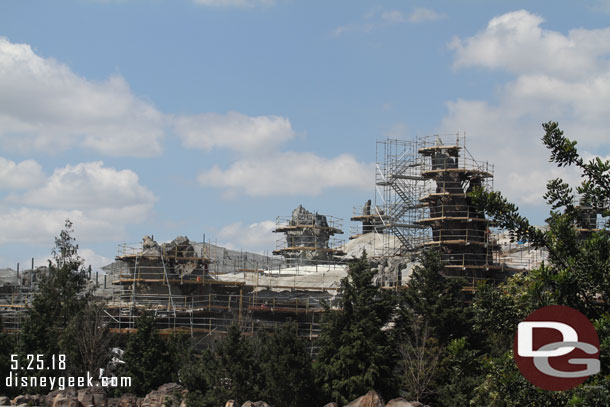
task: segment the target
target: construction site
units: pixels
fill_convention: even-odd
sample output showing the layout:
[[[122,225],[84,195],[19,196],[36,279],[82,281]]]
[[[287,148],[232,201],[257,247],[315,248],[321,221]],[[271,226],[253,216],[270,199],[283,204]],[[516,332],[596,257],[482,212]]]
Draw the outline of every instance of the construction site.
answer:
[[[375,196],[362,206],[354,208],[351,221],[355,223],[351,236],[340,239],[345,230],[341,219],[308,210],[299,205],[289,216],[278,217],[274,232],[279,236],[270,256],[226,249],[205,241],[196,242],[181,236],[168,243],[159,243],[147,235],[139,243],[119,245],[115,262],[105,267],[105,274],[95,273],[89,277],[99,299],[104,302],[107,322],[114,333],[134,332],[136,319],[144,311],[154,312],[158,327],[165,334],[180,332],[190,335],[197,344],[207,344],[236,323],[244,333],[273,329],[289,320],[296,321],[300,336],[313,340],[320,334],[321,319],[326,307],[335,307],[342,279],[348,276],[348,262],[365,252],[373,268],[377,270],[377,284],[389,289],[399,289],[408,285],[411,273],[418,265],[418,254],[425,248],[437,249],[447,278],[461,277],[468,281],[465,290],[474,290],[479,280],[501,281],[508,275],[536,267],[547,257],[545,251],[532,249],[527,243],[514,242],[506,231],[496,230],[487,218],[471,204],[469,193],[476,187],[493,190],[494,165],[473,158],[467,149],[465,135],[433,136],[409,141],[389,139],[377,142]],[[40,279],[46,268],[33,268],[27,270],[0,269],[0,310],[5,331],[17,332]],[[591,231],[602,220],[593,212],[590,221]]]

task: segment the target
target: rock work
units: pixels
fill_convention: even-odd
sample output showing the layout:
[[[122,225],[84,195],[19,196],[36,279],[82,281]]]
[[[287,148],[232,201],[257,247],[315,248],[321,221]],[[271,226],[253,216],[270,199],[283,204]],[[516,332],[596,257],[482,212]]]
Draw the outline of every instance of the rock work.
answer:
[[[290,219],[286,225],[279,226],[274,232],[285,233],[286,244],[286,248],[274,251],[274,254],[280,254],[286,258],[300,258],[309,260],[328,261],[333,259],[335,251],[330,248],[330,240],[333,235],[343,233],[342,231],[332,226],[325,215],[310,212],[300,205],[293,211]]]
[[[45,396],[35,395],[20,395],[11,400],[7,397],[0,397],[0,406],[9,406],[24,407],[35,406],[58,407],[187,407],[186,398],[188,391],[178,384],[174,383],[168,383],[149,393],[143,398],[128,393],[118,398],[108,398],[104,392],[103,388],[94,386],[82,389],[69,388],[52,392]],[[342,407],[430,407],[414,401],[410,402],[402,398],[393,399],[386,404],[378,393],[372,390]],[[264,401],[247,401],[240,406],[233,400],[228,400],[223,407],[273,407]],[[322,407],[339,407],[336,403],[330,402]]]

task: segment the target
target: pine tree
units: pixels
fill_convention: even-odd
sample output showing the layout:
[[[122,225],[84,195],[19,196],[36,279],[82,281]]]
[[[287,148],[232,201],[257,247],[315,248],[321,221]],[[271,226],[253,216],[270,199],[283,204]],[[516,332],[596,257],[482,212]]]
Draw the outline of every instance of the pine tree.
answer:
[[[217,403],[223,403],[227,400],[231,399],[241,402],[260,399],[262,389],[264,385],[264,380],[255,353],[253,340],[244,336],[237,325],[232,325],[227,334],[216,346],[215,357],[213,364],[216,368],[214,381],[211,385],[211,392],[206,398]]]
[[[259,357],[264,379],[264,392],[261,398],[275,406],[296,407],[307,407],[316,404],[316,398],[317,394],[314,390],[314,386],[312,366],[312,361],[307,352],[305,341],[297,336],[297,323],[289,322],[283,325],[276,331],[269,335],[263,334],[261,350]]]
[[[327,308],[323,321],[323,327],[319,342],[320,348],[318,360],[315,364],[316,381],[325,397],[340,404],[345,404],[372,389],[378,391],[386,398],[393,396],[396,391],[396,383],[393,373],[397,358],[392,343],[388,325],[393,312],[393,299],[390,292],[385,291],[373,283],[375,272],[371,270],[365,255],[350,265],[348,277],[342,280],[339,295],[338,309]]]
[[[22,326],[19,345],[21,354],[40,354],[47,355],[70,354],[70,345],[61,346],[64,333],[71,321],[87,304],[90,294],[87,290],[87,281],[83,267],[83,261],[78,255],[78,246],[72,236],[73,231],[71,222],[66,220],[65,227],[55,241],[55,247],[53,251],[53,261],[49,261],[48,275],[42,275],[39,287],[28,310],[27,318]],[[72,363],[68,359],[67,368],[71,369]]]
[[[161,385],[173,381],[177,370],[170,347],[166,341],[161,338],[155,324],[155,317],[150,313],[143,313],[137,318],[135,326],[136,331],[129,336],[123,358],[124,364],[121,369],[121,375],[132,377],[132,387],[127,390],[139,396],[143,396],[150,391],[155,390]]]
[[[437,251],[430,250],[422,253],[420,257],[421,265],[415,268],[406,288],[398,293],[399,305],[399,316],[396,322],[396,330],[399,336],[409,336],[412,326],[424,326],[431,331],[430,336],[435,338],[443,345],[448,344],[451,340],[463,337],[472,337],[470,322],[472,315],[471,307],[467,303],[468,299],[463,290],[466,281],[462,279],[449,279],[444,276],[444,269]]]

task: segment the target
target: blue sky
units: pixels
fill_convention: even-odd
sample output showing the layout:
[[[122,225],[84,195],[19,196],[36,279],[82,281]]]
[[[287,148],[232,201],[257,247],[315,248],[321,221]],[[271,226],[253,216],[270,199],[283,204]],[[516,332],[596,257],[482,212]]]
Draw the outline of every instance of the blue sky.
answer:
[[[66,217],[71,217],[84,256],[97,267],[114,257],[118,242],[137,242],[147,233],[164,242],[182,234],[199,241],[203,234],[222,245],[261,252],[274,249],[274,236],[270,233],[276,216],[288,215],[296,205],[343,218],[347,237],[352,207],[374,197],[375,141],[386,137],[401,138],[465,131],[472,155],[496,164],[495,185],[537,223],[542,223],[546,210],[541,198],[546,179],[562,175],[575,182],[578,176],[552,167],[540,142],[542,121],[557,120],[587,156],[608,156],[610,115],[610,3],[602,1],[385,1],[209,0],[103,0],[43,1],[4,0],[0,4],[0,267],[28,263],[31,256],[43,264]]]

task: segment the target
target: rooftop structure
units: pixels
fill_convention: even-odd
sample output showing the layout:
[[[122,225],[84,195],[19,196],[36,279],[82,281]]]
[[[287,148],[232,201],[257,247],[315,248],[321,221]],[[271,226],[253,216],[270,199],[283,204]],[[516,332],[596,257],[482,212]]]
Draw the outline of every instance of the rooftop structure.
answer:
[[[333,235],[344,233],[341,229],[342,219],[310,212],[300,205],[292,212],[291,218],[278,217],[275,233],[284,233],[285,238],[277,241],[277,248],[272,254],[283,256],[288,261],[292,260],[326,262],[332,262],[336,257],[345,254],[337,247],[340,243]]]

